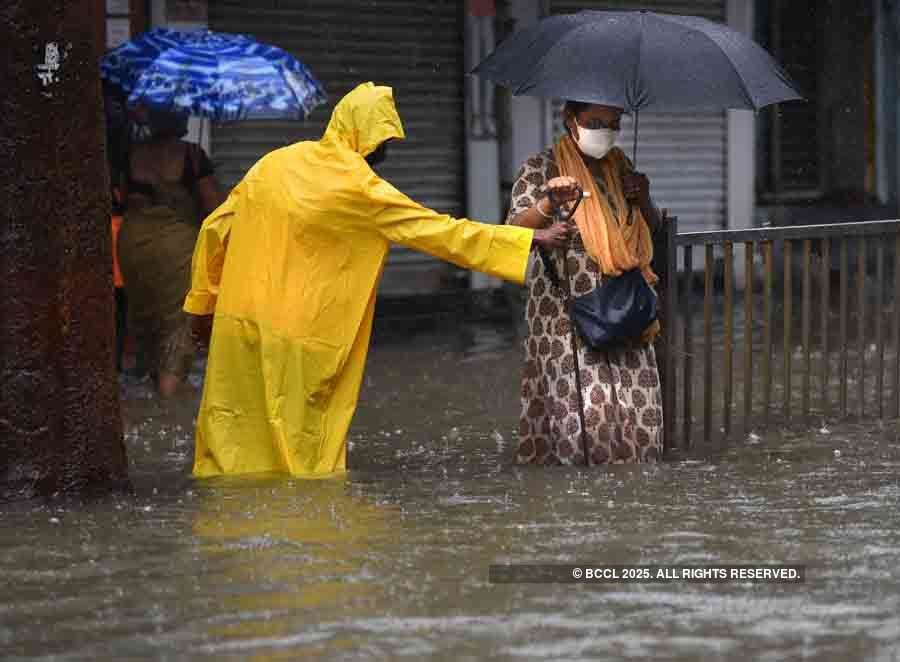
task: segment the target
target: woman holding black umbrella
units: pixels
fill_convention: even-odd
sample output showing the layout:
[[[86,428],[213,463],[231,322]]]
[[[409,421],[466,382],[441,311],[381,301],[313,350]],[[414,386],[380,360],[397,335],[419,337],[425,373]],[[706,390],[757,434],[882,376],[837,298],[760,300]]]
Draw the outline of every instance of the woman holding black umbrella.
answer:
[[[606,299],[604,292],[628,292],[621,284],[630,284],[643,305],[607,308],[616,311],[650,311],[654,297],[645,283],[653,284],[651,230],[659,223],[646,178],[634,172],[621,150],[612,147],[623,108],[634,114],[634,159],[637,155],[638,113],[737,109],[758,110],[769,105],[802,98],[795,86],[768,53],[750,39],[724,25],[701,18],[640,11],[584,11],[577,14],[550,16],[508,37],[473,72],[522,95],[585,100],[592,104],[568,104],[566,114],[567,135],[551,150],[528,160],[514,189],[511,222],[537,228],[554,213],[540,197],[545,183],[558,200],[573,198],[576,182],[593,195],[580,205],[575,216],[582,245],[534,265],[530,275],[528,317],[531,327],[522,389],[523,407],[519,461],[539,463],[618,462],[656,459],[662,447],[662,415],[659,377],[650,340],[658,331],[654,322],[629,346],[601,352],[584,349],[563,304],[572,300],[577,320],[602,319],[604,308],[580,304]],[[630,329],[642,327],[653,315],[620,315]],[[554,271],[566,276],[567,265],[570,288],[552,288]]]
[[[603,351],[589,348],[572,330],[566,295],[583,295],[630,270],[639,269],[648,285],[658,281],[650,266],[653,255],[651,233],[661,225],[659,215],[650,197],[647,177],[634,171],[624,153],[615,146],[622,109],[604,105],[568,102],[564,110],[567,133],[551,148],[527,160],[514,186],[508,223],[537,229],[550,224],[558,210],[554,205],[577,200],[582,190],[587,194],[573,216],[578,231],[571,247],[534,260],[526,285],[528,289],[526,355],[521,391],[522,405],[518,462],[541,464],[584,464],[586,447],[592,464],[656,461],[662,450],[662,401],[659,376],[652,341],[660,327],[655,321],[639,336]],[[559,287],[555,285],[560,275],[568,280]]]

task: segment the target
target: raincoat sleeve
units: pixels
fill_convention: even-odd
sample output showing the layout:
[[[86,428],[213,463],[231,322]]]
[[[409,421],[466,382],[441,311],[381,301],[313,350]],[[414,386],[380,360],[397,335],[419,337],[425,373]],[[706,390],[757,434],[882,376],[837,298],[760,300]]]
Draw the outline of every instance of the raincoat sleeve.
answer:
[[[415,202],[383,179],[374,177],[369,184],[367,192],[374,207],[378,210],[374,218],[378,230],[388,240],[429,254],[457,265],[521,284],[524,280],[534,232],[530,228],[482,223],[438,213]]]
[[[198,236],[192,260],[192,277],[191,288],[186,298],[183,308],[186,312],[196,315],[208,315],[214,313],[234,213],[228,200],[204,221]]]

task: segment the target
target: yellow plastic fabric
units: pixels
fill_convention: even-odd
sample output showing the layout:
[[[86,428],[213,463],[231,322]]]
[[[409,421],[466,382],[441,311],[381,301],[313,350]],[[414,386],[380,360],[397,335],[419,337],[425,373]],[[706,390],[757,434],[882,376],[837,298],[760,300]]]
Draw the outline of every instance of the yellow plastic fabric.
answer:
[[[194,475],[200,477],[224,474],[274,472],[313,477],[330,475],[345,470],[346,448],[345,439],[357,402],[370,337],[377,286],[391,241],[513,282],[523,282],[533,231],[524,228],[484,224],[443,215],[417,204],[374,173],[363,158],[386,140],[405,137],[390,88],[363,83],[338,102],[322,140],[298,143],[272,152],[255,164],[226,200],[204,223],[194,251],[192,285],[183,308],[191,314],[215,314],[201,407],[197,419]]]

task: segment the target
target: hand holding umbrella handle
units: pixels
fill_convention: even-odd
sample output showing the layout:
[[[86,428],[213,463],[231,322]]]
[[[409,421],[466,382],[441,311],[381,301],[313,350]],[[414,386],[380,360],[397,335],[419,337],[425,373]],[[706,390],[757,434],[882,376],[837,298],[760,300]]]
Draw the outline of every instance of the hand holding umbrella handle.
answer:
[[[560,206],[559,213],[561,220],[569,220],[573,218],[576,211],[584,198],[590,197],[590,193],[586,192],[579,186],[579,195],[571,209],[567,210],[561,207]]]
[[[573,206],[568,210],[563,207],[564,202],[557,202],[554,197],[553,189],[546,188],[541,192],[548,197],[555,214],[560,220],[567,221],[571,219],[583,199],[590,196],[590,193],[585,192],[580,185],[576,184],[578,192],[578,196],[575,200]]]
[[[570,210],[566,210],[555,204],[553,197],[553,190],[544,186],[540,191],[541,195],[546,195],[554,208],[554,215],[564,222],[570,221],[581,202],[585,198],[590,197],[590,193],[584,191],[580,185],[576,184],[579,194]],[[538,252],[541,259],[544,264],[545,272],[552,285],[558,289],[560,286],[560,280],[552,261],[545,248],[538,245]],[[569,246],[575,237],[570,237],[568,244]]]

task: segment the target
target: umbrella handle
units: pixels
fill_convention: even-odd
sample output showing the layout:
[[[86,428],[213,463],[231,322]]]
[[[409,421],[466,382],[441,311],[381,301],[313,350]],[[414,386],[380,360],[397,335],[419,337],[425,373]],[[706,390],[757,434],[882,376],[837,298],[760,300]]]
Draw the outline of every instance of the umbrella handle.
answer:
[[[560,208],[560,217],[564,220],[568,220],[574,217],[576,211],[582,201],[586,196],[586,194],[583,189],[580,185],[578,185],[579,195],[571,209],[567,211]]]
[[[576,184],[579,194],[571,210],[566,211],[559,205],[555,202],[552,190],[548,189],[546,190],[546,194],[550,201],[552,206],[556,209],[559,218],[564,221],[571,219],[583,199],[587,195],[579,184]]]

